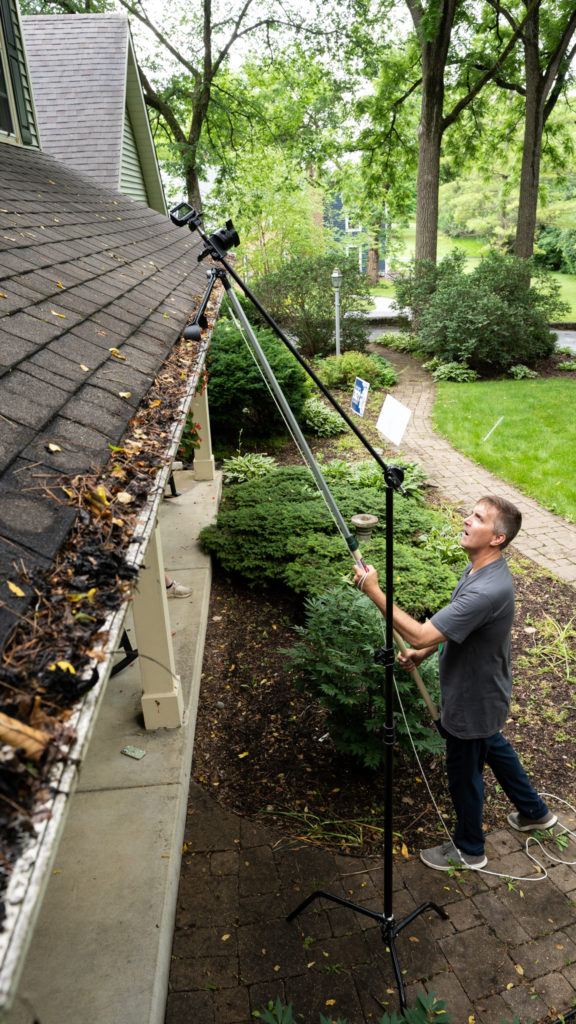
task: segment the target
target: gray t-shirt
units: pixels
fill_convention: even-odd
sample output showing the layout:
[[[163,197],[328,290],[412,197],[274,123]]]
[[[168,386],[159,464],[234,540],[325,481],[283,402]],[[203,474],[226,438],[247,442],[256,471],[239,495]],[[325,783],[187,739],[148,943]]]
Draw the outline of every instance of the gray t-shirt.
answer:
[[[453,735],[465,739],[490,737],[499,731],[505,723],[509,708],[512,684],[510,661],[510,636],[514,613],[514,590],[510,571],[503,557],[470,574],[471,564],[466,567],[452,595],[450,604],[433,615],[430,621],[448,640],[442,646],[439,663],[442,704],[441,724]]]

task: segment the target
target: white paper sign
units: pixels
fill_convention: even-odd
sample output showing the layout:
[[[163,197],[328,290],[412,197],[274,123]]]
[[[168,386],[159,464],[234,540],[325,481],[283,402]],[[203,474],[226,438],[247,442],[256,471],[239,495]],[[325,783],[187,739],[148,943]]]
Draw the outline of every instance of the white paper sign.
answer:
[[[353,412],[360,416],[364,415],[370,384],[359,377],[356,377],[354,387],[351,403],[351,408]]]
[[[376,426],[377,430],[393,443],[397,445],[400,444],[411,415],[411,410],[395,399],[391,395],[387,395],[381,410]]]

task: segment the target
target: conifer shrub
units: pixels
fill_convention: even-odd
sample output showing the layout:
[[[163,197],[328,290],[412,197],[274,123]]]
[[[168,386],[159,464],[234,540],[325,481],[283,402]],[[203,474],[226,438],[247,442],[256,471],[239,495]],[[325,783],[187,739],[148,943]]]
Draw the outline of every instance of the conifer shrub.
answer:
[[[216,441],[236,440],[241,431],[245,437],[266,438],[284,429],[281,415],[249,348],[235,324],[228,319],[221,319],[215,327],[210,348],[209,376],[210,398],[210,420],[213,433]],[[309,393],[307,373],[271,329],[260,328],[254,331],[289,405],[296,416],[300,415]]]
[[[213,554],[227,571],[237,573],[251,585],[281,583],[304,595],[320,594],[345,576],[350,577],[352,562],[343,540],[308,469],[304,467],[281,467],[265,477],[226,487],[216,521],[202,531],[200,538],[203,549]],[[429,536],[442,528],[442,515],[416,501],[397,496],[394,503],[395,563],[395,586],[398,602],[414,615],[423,616],[447,603],[457,580],[457,569],[443,558],[443,549],[431,545],[418,548],[416,541],[420,535]],[[354,514],[368,512],[379,517],[379,523],[370,541],[362,544],[362,555],[383,570],[385,563],[385,521],[386,491],[382,486],[359,481],[353,485],[347,477],[331,480],[330,490],[345,521],[349,523]]]
[[[295,674],[296,686],[316,700],[327,712],[327,724],[331,737],[337,748],[371,769],[378,769],[385,761],[383,733],[386,715],[385,690],[385,669],[375,662],[374,651],[385,644],[385,624],[382,615],[371,601],[351,585],[339,585],[305,601],[306,625],[294,627],[300,641],[283,652]],[[444,747],[440,735],[432,726],[423,701],[409,674],[398,666],[395,676],[405,716],[398,715],[396,732],[398,744],[407,751],[411,750],[410,735],[418,752],[438,752]],[[433,698],[437,701],[439,693],[437,659],[436,655],[422,663],[421,673]]]

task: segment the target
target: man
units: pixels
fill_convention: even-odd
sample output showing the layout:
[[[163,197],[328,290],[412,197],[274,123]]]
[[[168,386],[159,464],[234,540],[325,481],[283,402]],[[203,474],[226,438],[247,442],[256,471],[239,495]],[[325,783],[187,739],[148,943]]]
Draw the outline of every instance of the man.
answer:
[[[421,852],[421,860],[432,869],[446,871],[455,866],[481,869],[486,863],[482,825],[484,791],[483,768],[488,763],[501,787],[517,809],[507,817],[511,826],[520,831],[551,828],[557,820],[531,784],[513,748],[500,732],[508,715],[511,694],[510,637],[514,614],[514,588],[503,550],[513,540],[521,526],[521,512],[508,500],[491,495],[482,497],[464,523],[461,542],[470,559],[454,591],[449,605],[434,614],[429,620],[422,624],[394,605],[393,626],[411,648],[398,659],[409,671],[440,647],[439,667],[442,704],[440,731],[446,739],[447,775],[457,820],[453,841]],[[355,583],[386,615],[386,596],[380,588],[375,568],[369,565],[366,572],[357,566]]]

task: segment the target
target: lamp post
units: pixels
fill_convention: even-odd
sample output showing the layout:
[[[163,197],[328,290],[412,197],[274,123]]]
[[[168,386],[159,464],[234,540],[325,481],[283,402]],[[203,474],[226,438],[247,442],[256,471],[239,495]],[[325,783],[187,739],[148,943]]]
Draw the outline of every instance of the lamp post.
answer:
[[[340,287],[342,283],[342,275],[338,268],[335,268],[332,273],[331,278],[331,283],[335,293],[335,329],[336,351],[336,356],[340,357]]]

